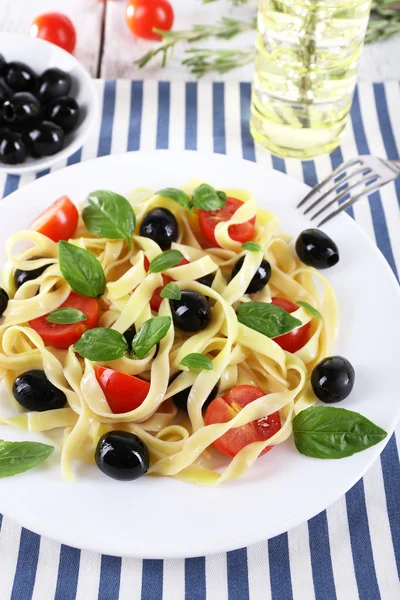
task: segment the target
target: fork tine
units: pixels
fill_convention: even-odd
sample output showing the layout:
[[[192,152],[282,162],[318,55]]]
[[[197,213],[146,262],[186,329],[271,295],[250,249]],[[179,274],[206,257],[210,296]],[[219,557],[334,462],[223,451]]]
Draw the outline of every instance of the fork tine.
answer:
[[[297,209],[304,205],[307,201],[317,193],[327,184],[336,178],[340,173],[344,172],[348,168],[358,164],[362,164],[359,159],[354,159],[349,161],[343,165],[339,165],[331,174],[327,179],[320,183],[315,186],[302,200],[297,206]]]
[[[322,213],[331,206],[336,203],[341,201],[347,194],[360,185],[364,183],[366,187],[373,184],[376,179],[379,179],[379,176],[375,174],[368,174],[364,178],[348,187],[328,202],[313,215],[309,220],[314,220]]]
[[[349,181],[352,177],[361,173],[365,170],[365,167],[360,167],[360,168],[352,172],[344,178],[338,181],[335,186],[329,189],[306,209],[303,214],[307,214],[309,212],[324,200],[332,193],[336,191],[338,187]],[[371,169],[368,169],[367,176],[371,171]],[[336,195],[335,200],[339,199]],[[350,187],[346,189],[351,189]]]
[[[368,195],[379,189],[382,185],[380,181],[376,181],[374,185],[373,183],[370,188],[364,190],[360,193],[354,197],[350,198],[339,206],[339,208],[332,212],[320,222],[318,223],[317,227],[320,227],[341,212],[351,206],[361,198],[366,195]]]

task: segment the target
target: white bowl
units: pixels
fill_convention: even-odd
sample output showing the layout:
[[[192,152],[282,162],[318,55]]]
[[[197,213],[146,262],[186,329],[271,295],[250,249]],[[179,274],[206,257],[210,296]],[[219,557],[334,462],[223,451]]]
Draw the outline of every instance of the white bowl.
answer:
[[[74,97],[80,106],[81,112],[79,121],[77,126],[73,131],[66,135],[63,149],[54,155],[41,158],[34,158],[28,157],[24,163],[13,165],[0,164],[0,171],[12,174],[22,174],[30,172],[39,172],[70,156],[81,147],[86,139],[97,116],[97,98],[92,78],[75,57],[55,45],[40,39],[18,33],[0,32],[0,50],[7,62],[16,61],[24,62],[39,74],[51,67],[57,67],[69,73],[72,79],[72,86],[70,95]]]

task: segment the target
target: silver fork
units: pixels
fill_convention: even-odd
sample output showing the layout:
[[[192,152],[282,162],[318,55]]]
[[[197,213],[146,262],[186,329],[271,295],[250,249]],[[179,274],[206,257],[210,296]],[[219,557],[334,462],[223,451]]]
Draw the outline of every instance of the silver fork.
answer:
[[[312,189],[298,205],[297,208],[304,207],[304,214],[312,213],[309,219],[314,220],[321,216],[322,220],[317,223],[318,228],[344,210],[351,206],[361,198],[372,193],[400,176],[400,160],[391,161],[368,155],[363,155],[344,163],[334,170],[331,175]],[[333,205],[333,210],[326,215],[326,211]],[[347,200],[341,201],[348,196]]]

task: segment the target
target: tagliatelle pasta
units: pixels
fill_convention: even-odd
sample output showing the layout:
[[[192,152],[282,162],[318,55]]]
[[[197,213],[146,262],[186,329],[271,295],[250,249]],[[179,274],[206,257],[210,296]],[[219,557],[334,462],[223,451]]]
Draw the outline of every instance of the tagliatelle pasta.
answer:
[[[35,432],[63,428],[61,467],[64,477],[73,480],[73,463],[77,460],[92,462],[99,437],[112,430],[130,431],[141,438],[151,452],[149,474],[176,477],[201,484],[212,485],[243,476],[266,447],[284,442],[291,435],[293,417],[316,401],[308,381],[311,371],[320,360],[331,353],[337,330],[337,307],[334,293],[328,281],[316,270],[301,263],[287,235],[281,231],[276,216],[257,206],[251,194],[243,190],[225,190],[226,194],[244,203],[228,221],[217,223],[214,234],[219,247],[210,247],[202,235],[196,211],[192,214],[173,200],[140,188],[131,194],[129,201],[136,215],[137,225],[129,245],[125,240],[98,237],[87,231],[81,216],[74,236],[69,242],[92,253],[99,261],[106,277],[106,289],[99,301],[100,311],[98,327],[111,328],[122,334],[133,325],[137,330],[155,314],[150,305],[154,292],[164,284],[163,275],[175,282],[180,290],[191,290],[209,298],[212,320],[203,330],[189,334],[171,325],[164,337],[142,358],[126,354],[112,361],[95,362],[81,357],[72,344],[67,350],[48,346],[28,323],[53,311],[62,305],[72,291],[60,268],[57,244],[39,232],[27,230],[13,234],[6,244],[7,262],[3,269],[2,284],[10,299],[0,325],[0,367],[3,383],[8,389],[13,416],[0,416],[0,422]],[[274,296],[295,302],[303,301],[318,310],[322,318],[315,318],[300,304],[292,315],[304,325],[310,323],[309,340],[296,353],[287,352],[273,339],[238,321],[237,307],[250,301],[269,303]],[[140,223],[148,211],[155,208],[165,208],[172,212],[178,222],[179,236],[170,248],[179,250],[187,262],[158,273],[149,273],[148,264],[163,252],[155,240],[139,235]],[[40,412],[21,412],[10,391],[16,377],[31,369],[42,369],[50,382],[66,395],[66,407]],[[213,443],[231,429],[239,427],[278,412],[282,426],[271,438],[251,443],[242,448],[222,471],[214,469]],[[141,405],[119,414],[113,412],[95,374],[95,366],[107,367],[149,382],[149,390]],[[265,394],[248,404],[228,422],[205,425],[203,406],[216,385],[219,396],[239,385],[258,386]],[[261,251],[249,251],[230,236],[230,227],[245,223],[256,217],[254,241],[261,246]],[[269,283],[259,292],[250,296],[246,291],[264,257],[272,268]],[[192,370],[180,364],[183,359],[193,353],[202,354],[212,362],[212,370]],[[16,289],[14,275],[16,269],[31,271],[48,265],[43,272]],[[174,395],[189,389],[187,413],[177,409],[173,401]],[[166,298],[161,301],[158,316],[171,317],[171,302]],[[245,259],[239,273],[231,279],[232,268],[241,256]],[[211,288],[196,280],[210,274],[214,276]],[[190,195],[199,182],[189,182],[184,191]],[[22,241],[24,249],[15,251]]]

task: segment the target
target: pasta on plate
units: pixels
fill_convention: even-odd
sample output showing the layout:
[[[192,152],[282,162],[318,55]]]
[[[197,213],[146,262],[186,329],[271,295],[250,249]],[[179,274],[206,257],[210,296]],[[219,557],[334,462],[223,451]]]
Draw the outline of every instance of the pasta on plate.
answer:
[[[105,278],[105,290],[98,299],[97,328],[113,329],[118,340],[131,328],[137,336],[144,324],[157,317],[168,317],[171,324],[163,337],[143,355],[126,352],[111,360],[91,360],[78,351],[81,341],[63,348],[46,344],[34,323],[67,304],[72,290],[78,293],[61,262],[61,246],[38,228],[21,231],[11,236],[6,244],[7,262],[3,269],[2,284],[10,299],[0,325],[0,362],[1,376],[15,409],[15,416],[2,416],[0,422],[35,432],[62,428],[61,470],[64,477],[72,481],[74,460],[93,461],[100,437],[115,430],[133,433],[147,446],[150,456],[148,474],[176,477],[206,485],[218,484],[242,476],[265,449],[283,442],[292,434],[292,421],[299,412],[314,404],[316,400],[309,381],[313,367],[332,352],[337,330],[338,317],[335,295],[327,279],[317,270],[302,263],[275,216],[257,205],[250,191],[234,189],[218,192],[221,206],[227,197],[237,199],[239,207],[229,217],[214,224],[215,245],[210,244],[201,226],[198,206],[186,208],[168,189],[165,195],[138,188],[128,198],[137,222],[130,238],[96,235],[95,218],[88,211],[89,231],[80,211],[78,225],[62,251],[74,247],[89,252],[99,263]],[[307,340],[296,352],[288,352],[275,340],[245,323],[240,314],[246,304],[270,306],[279,297],[296,305],[290,316],[298,320],[297,330],[307,325]],[[48,381],[65,394],[66,406],[45,410],[22,410],[12,393],[16,377],[30,370],[43,370]],[[124,412],[112,410],[98,378],[102,367],[148,382],[143,402]],[[278,412],[280,425],[273,435],[248,442],[217,470],[215,443],[228,432],[267,417]],[[174,300],[160,293],[167,283],[177,299],[185,291],[195,292],[208,300],[211,315],[207,326],[197,331],[184,331],[179,328],[172,310]],[[264,393],[240,408],[225,422],[208,422],[209,398],[213,391],[219,398],[238,386],[254,386]],[[140,234],[142,221],[152,209],[167,209],[176,219],[179,233],[166,251],[153,239]],[[269,280],[259,292],[246,293],[263,260],[271,267]],[[173,266],[152,270],[153,260],[171,251],[178,251]],[[250,245],[231,233],[246,223],[253,223],[256,218]],[[187,367],[180,363],[190,355],[207,357],[206,368]],[[40,273],[16,287],[16,270]],[[191,181],[181,191],[184,198],[191,198],[202,182]],[[178,409],[173,398],[187,390],[187,410]],[[241,257],[243,265],[232,278],[232,270]],[[155,293],[158,297],[158,310],[154,310]],[[197,281],[207,276],[210,285]],[[307,307],[314,307],[317,317]]]

